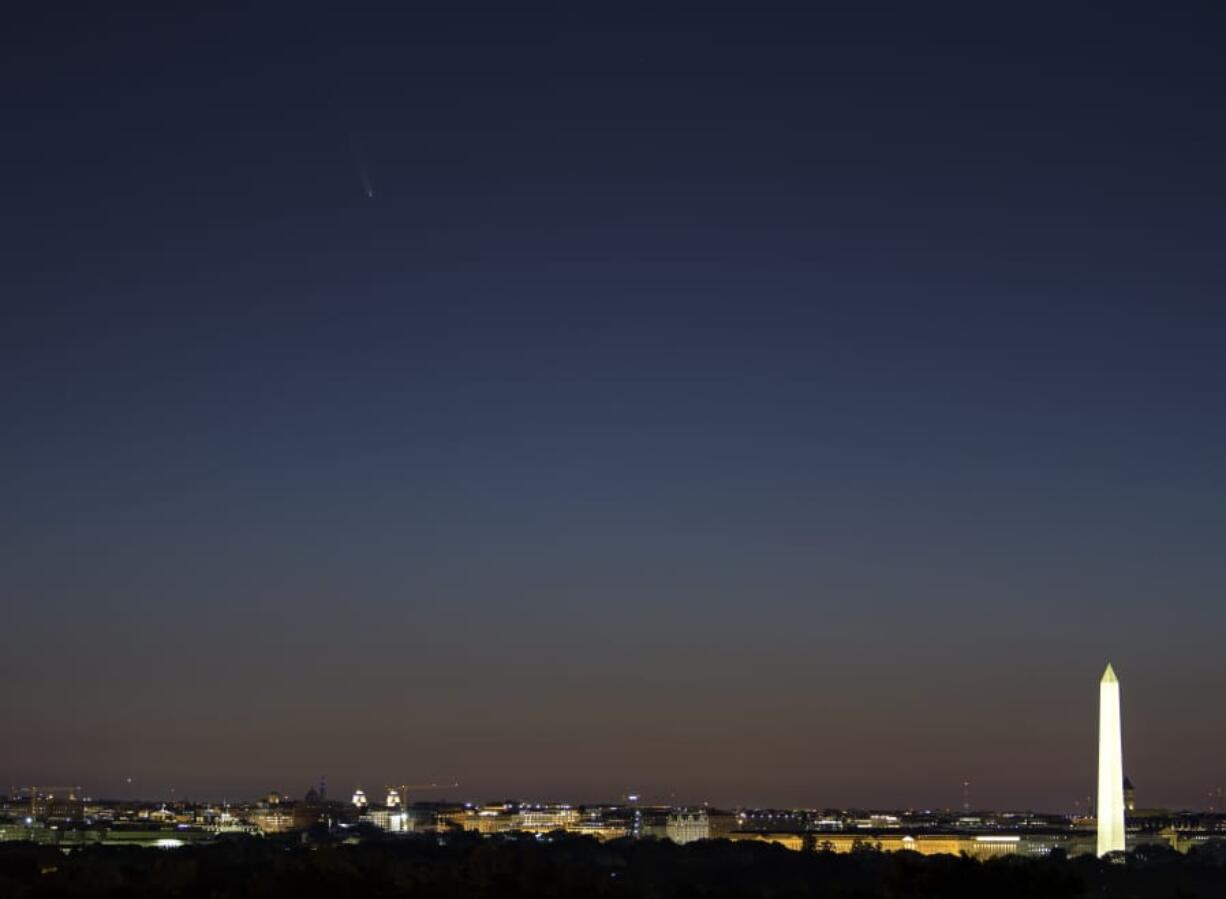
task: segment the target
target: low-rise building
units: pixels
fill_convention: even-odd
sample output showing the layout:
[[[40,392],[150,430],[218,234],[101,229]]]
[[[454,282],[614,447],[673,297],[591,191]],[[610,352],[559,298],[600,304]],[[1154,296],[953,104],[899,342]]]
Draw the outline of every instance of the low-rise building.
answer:
[[[925,855],[963,855],[982,860],[1009,855],[1046,855],[1058,848],[1071,855],[1093,850],[1092,842],[1073,832],[1012,834],[996,833],[987,834],[951,833],[865,832],[761,832],[738,831],[729,835],[729,839],[768,842],[794,850],[806,850],[845,853],[861,851],[910,851]]]
[[[666,821],[665,832],[666,838],[677,844],[684,844],[710,838],[710,824],[708,814],[705,810],[692,811],[680,810],[670,813]]]

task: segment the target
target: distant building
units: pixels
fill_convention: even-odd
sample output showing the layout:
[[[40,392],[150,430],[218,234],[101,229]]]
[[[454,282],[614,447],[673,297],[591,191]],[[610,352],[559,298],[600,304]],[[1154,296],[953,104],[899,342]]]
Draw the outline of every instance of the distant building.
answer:
[[[671,812],[669,808],[655,807],[636,809],[636,816],[632,835],[638,838],[657,839],[663,839],[667,837],[667,823]]]
[[[686,811],[682,810],[669,813],[666,823],[665,834],[668,839],[677,844],[684,844],[701,840],[711,839],[709,814],[705,810],[693,811]]]
[[[406,807],[401,810],[404,817],[404,826],[406,831],[415,832],[429,831],[435,829],[437,822],[436,812],[433,808],[411,807]]]
[[[301,829],[309,828],[321,822],[327,817],[328,807],[326,797],[326,786],[322,781],[319,788],[312,787],[307,792],[302,802],[295,803],[292,808],[296,828]]]
[[[563,805],[559,806],[543,806],[521,807],[513,828],[525,832],[545,833],[556,830],[569,830],[579,822],[579,812],[570,806]]]
[[[29,795],[29,816],[38,821],[80,821],[84,816],[84,802],[80,795],[79,787],[32,787],[28,789]]]
[[[265,834],[283,833],[299,829],[300,825],[292,809],[279,803],[251,810],[246,815],[247,820]]]
[[[617,839],[627,836],[629,832],[628,822],[622,817],[615,815],[605,815],[602,811],[594,810],[589,810],[582,815],[580,820],[570,828],[571,832],[577,833],[593,837],[601,841]]]
[[[354,793],[352,799],[352,804],[359,809],[364,809],[368,804],[367,798],[363,790],[357,789]]]
[[[443,813],[440,818],[444,824],[471,832],[486,834],[507,832],[516,829],[517,819],[513,806],[508,804],[495,804],[475,808],[471,807],[456,809]]]
[[[864,850],[885,852],[910,851],[925,855],[966,855],[979,860],[1017,854],[1023,850],[1022,837],[1010,834],[988,835],[942,834],[910,834],[897,832],[877,833],[796,833],[737,832],[729,835],[732,840],[747,840],[774,843],[793,850],[811,849],[825,852],[846,853]],[[1035,850],[1034,854],[1045,854]]]
[[[1128,777],[1125,777],[1123,781],[1124,799],[1124,805],[1127,812],[1136,812],[1136,792],[1132,783]]]
[[[606,814],[607,809],[599,808],[581,809],[567,805],[544,805],[522,806],[515,803],[501,803],[474,807],[455,808],[440,812],[438,821],[444,826],[487,835],[514,831],[542,834],[558,830],[591,836],[603,841],[627,836],[630,830],[629,820],[624,814]]]
[[[27,824],[24,818],[18,821],[8,820],[0,820],[0,842],[25,841],[30,841],[34,839],[33,830],[33,822]]]
[[[367,810],[360,818],[360,822],[370,824],[384,831],[391,833],[403,833],[410,829],[407,815],[399,809],[380,808]]]

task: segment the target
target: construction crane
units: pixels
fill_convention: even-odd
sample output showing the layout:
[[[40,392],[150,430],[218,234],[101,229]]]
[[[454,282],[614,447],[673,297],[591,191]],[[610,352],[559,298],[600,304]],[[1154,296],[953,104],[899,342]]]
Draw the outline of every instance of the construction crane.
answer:
[[[408,804],[409,791],[439,790],[457,788],[459,787],[459,781],[447,783],[437,783],[439,782],[416,784],[392,784],[387,787],[389,795],[396,792],[401,808],[407,808]]]

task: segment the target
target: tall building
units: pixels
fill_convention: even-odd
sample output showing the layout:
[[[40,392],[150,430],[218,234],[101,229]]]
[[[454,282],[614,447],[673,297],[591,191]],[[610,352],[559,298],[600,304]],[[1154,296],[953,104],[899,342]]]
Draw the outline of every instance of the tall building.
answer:
[[[1108,664],[1100,683],[1097,818],[1097,855],[1101,856],[1113,852],[1125,850],[1125,823],[1124,784],[1122,762],[1122,742],[1120,718],[1120,686],[1112,666]]]

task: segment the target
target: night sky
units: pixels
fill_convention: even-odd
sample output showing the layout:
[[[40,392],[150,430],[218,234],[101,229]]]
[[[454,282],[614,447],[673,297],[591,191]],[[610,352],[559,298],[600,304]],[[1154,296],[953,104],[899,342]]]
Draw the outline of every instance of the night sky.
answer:
[[[93,795],[249,797],[275,787],[299,796],[323,773],[336,793],[398,781],[460,780],[451,798],[614,799],[628,791],[676,802],[956,807],[969,778],[972,804],[1071,811],[1094,790],[1098,677],[1110,660],[1122,679],[1125,766],[1144,805],[1200,806],[1226,779],[1226,366],[1226,12],[1221,5],[1012,5],[494,3],[238,6],[26,3],[7,11],[0,35],[0,598],[3,628],[0,783],[82,783]]]

